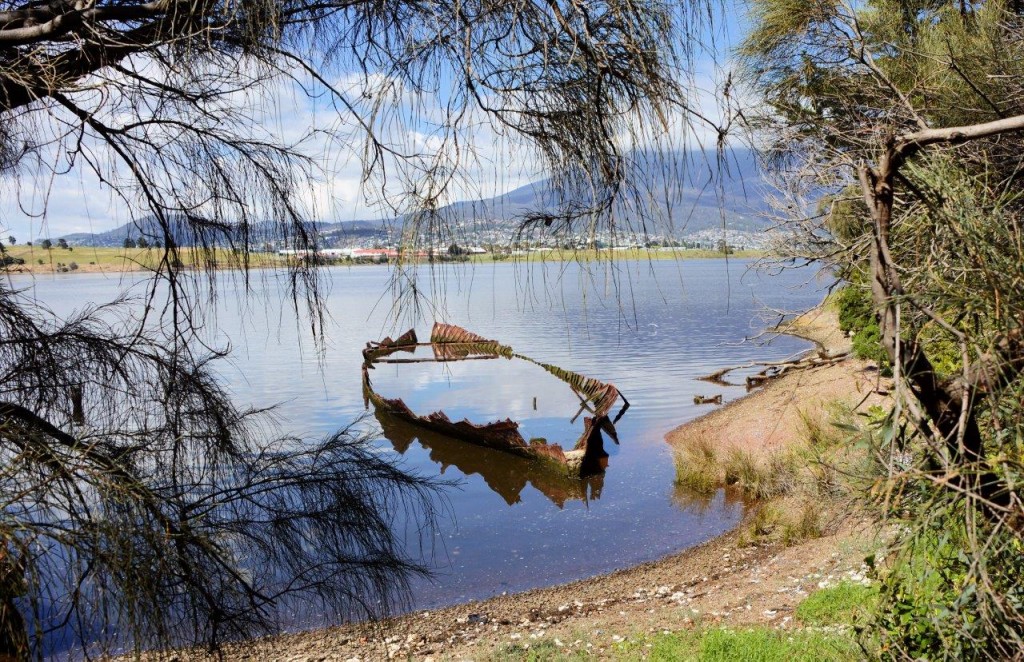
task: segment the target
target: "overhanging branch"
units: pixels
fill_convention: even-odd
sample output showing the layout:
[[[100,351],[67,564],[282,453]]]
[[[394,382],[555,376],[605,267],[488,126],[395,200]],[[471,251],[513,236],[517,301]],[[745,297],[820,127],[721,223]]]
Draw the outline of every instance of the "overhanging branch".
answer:
[[[946,144],[955,145],[975,140],[993,137],[1003,134],[1024,130],[1024,114],[979,124],[945,128],[927,129],[903,135],[896,139],[890,149],[892,155],[901,159],[908,158],[925,147],[937,144]],[[902,165],[901,161],[894,161],[894,167],[892,174]]]

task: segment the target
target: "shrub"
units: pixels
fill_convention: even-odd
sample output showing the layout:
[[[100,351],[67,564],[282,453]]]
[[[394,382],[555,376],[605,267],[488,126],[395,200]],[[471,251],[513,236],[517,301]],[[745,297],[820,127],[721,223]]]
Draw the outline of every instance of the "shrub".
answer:
[[[849,283],[836,293],[835,300],[838,311],[839,322],[841,330],[847,333],[856,332],[875,321],[870,294],[864,286],[854,283]]]
[[[870,324],[856,331],[852,339],[853,352],[857,357],[875,362],[887,374],[891,374],[891,364],[887,354],[881,344],[881,331],[877,322],[873,321]]]
[[[1021,650],[1022,630],[1019,605],[1024,604],[1024,586],[1019,579],[1024,573],[1024,560],[1019,537],[1013,532],[983,524],[972,531],[966,524],[969,508],[961,504],[935,504],[927,521],[916,524],[912,533],[897,548],[892,561],[878,571],[881,580],[879,609],[870,629],[881,634],[881,643],[887,649],[913,659],[1017,659]],[[979,562],[980,553],[973,548],[975,535],[985,547],[983,562]]]
[[[888,357],[880,342],[880,329],[873,311],[871,296],[866,287],[857,283],[850,283],[837,292],[836,298],[840,327],[845,332],[852,335],[853,352],[857,357],[875,362],[885,374],[891,374],[891,365]]]

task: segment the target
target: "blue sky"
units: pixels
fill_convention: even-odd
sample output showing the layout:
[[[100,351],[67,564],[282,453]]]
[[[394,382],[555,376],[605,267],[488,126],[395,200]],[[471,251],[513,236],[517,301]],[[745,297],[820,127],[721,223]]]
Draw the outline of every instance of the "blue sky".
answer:
[[[103,232],[132,220],[126,203],[79,161],[69,168],[66,157],[53,148],[43,152],[47,167],[24,167],[0,181],[0,236],[14,235],[19,242],[80,232]],[[361,188],[361,167],[352,146],[341,147],[311,140],[303,143],[303,151],[317,162],[317,171],[310,184],[297,191],[312,217],[330,221],[391,216],[390,210],[369,204]],[[470,136],[478,159],[465,165],[459,184],[446,192],[446,202],[497,195],[545,176],[528,152],[498,138],[492,129],[481,123]],[[268,135],[292,143],[316,128],[337,128],[346,119],[334,109],[286,87],[282,87],[260,98],[260,126]],[[717,51],[700,57],[696,63],[696,100],[702,112],[716,117],[716,93],[724,68],[728,68],[728,53],[742,32],[742,2],[729,0],[705,41],[713,41]],[[416,106],[403,108],[407,121],[396,129],[393,141],[405,147],[429,151],[441,143],[427,129],[430,109],[421,102]],[[93,164],[111,180],[125,175],[111,162],[103,162],[104,156],[97,152]],[[699,127],[684,140],[689,146],[713,142],[708,127]],[[44,124],[39,128],[45,139],[53,140],[60,129]],[[335,83],[358,95],[359,85],[343,78]],[[404,188],[419,184],[407,182],[388,193],[398,201]],[[680,126],[680,143],[685,130]]]

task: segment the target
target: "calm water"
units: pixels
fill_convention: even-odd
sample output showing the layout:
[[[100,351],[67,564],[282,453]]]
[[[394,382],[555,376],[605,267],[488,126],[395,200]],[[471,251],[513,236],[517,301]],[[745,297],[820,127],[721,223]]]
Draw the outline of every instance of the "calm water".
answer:
[[[605,443],[610,456],[607,474],[581,482],[556,477],[523,461],[385,421],[387,437],[379,440],[381,450],[415,471],[459,481],[449,493],[453,518],[442,521],[430,560],[435,576],[416,585],[415,607],[425,608],[577,579],[654,559],[699,543],[734,526],[742,514],[742,504],[727,501],[722,494],[705,500],[674,488],[672,458],[663,436],[676,426],[710,409],[692,404],[694,394],[723,394],[726,401],[744,395],[744,388],[720,388],[694,379],[724,365],[787,357],[808,348],[808,343],[790,337],[743,342],[765,328],[765,309],[793,311],[816,305],[824,293],[808,271],[766,277],[749,271],[743,260],[620,263],[585,270],[577,265],[500,264],[450,270],[431,288],[425,268],[421,288],[434,289],[433,306],[394,324],[387,267],[334,268],[329,270],[327,350],[319,357],[306,324],[297,324],[273,277],[256,277],[256,294],[247,300],[230,283],[218,285],[225,291],[210,330],[234,348],[232,360],[221,369],[238,402],[260,406],[278,403],[283,432],[319,438],[364,415],[360,383],[361,347],[413,325],[425,340],[435,317],[508,344],[522,354],[616,384],[633,405],[617,426],[622,446]],[[570,447],[580,431],[567,423],[576,411],[576,399],[564,385],[533,365],[502,360],[442,364],[380,365],[373,373],[374,386],[384,397],[401,397],[420,414],[444,408],[453,418],[467,416],[476,423],[507,417],[522,421],[525,438],[543,437]],[[129,281],[97,274],[15,280],[59,313],[90,301],[108,301]],[[315,624],[318,615],[297,615],[299,623]]]

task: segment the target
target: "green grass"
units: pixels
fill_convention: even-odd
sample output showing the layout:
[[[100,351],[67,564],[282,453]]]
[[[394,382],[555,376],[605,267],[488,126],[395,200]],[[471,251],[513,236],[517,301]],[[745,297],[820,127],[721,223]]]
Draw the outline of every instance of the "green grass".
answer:
[[[796,616],[804,625],[821,626],[841,624],[853,625],[862,622],[877,605],[878,599],[878,589],[874,586],[868,586],[847,581],[843,581],[837,585],[815,591],[799,604],[796,610]]]
[[[651,648],[650,660],[692,660],[696,662],[757,662],[838,661],[859,659],[859,649],[851,639],[840,635],[806,631],[788,632],[757,628],[740,630],[713,629],[694,636],[666,635]]]
[[[878,591],[876,587],[845,581],[834,586],[816,591],[801,602],[796,609],[797,622],[804,627],[790,630],[780,630],[768,627],[727,628],[702,626],[673,633],[633,636],[605,651],[601,656],[619,660],[642,660],[692,662],[842,662],[865,659],[865,655],[856,638],[854,627],[863,624],[878,602]],[[587,659],[590,653],[597,650],[595,641],[591,648],[559,648],[552,640],[539,640],[528,644],[510,644],[497,648],[489,658],[495,662],[567,662]]]
[[[611,656],[617,659],[628,660],[643,659],[666,662],[799,662],[803,661],[840,662],[862,659],[861,651],[851,636],[840,633],[801,630],[785,631],[761,627],[739,629],[711,628],[658,635],[621,645]]]
[[[864,654],[851,633],[814,630],[780,630],[764,627],[736,628],[699,628],[672,633],[633,637],[604,651],[602,657],[619,660],[649,660],[667,662],[842,662],[865,659]],[[597,648],[559,648],[551,641],[541,640],[528,644],[507,644],[496,649],[489,658],[493,662],[568,662],[588,659]]]
[[[500,647],[493,653],[490,659],[494,662],[568,662],[578,660],[586,660],[590,658],[586,650],[567,650],[556,646],[553,642],[542,640],[535,643],[530,643],[528,647],[522,644],[511,644]]]

